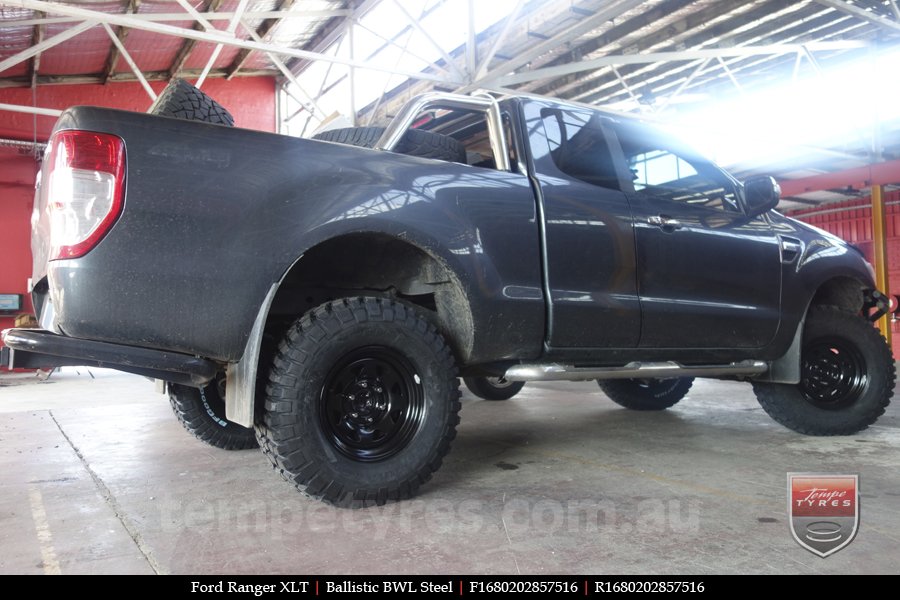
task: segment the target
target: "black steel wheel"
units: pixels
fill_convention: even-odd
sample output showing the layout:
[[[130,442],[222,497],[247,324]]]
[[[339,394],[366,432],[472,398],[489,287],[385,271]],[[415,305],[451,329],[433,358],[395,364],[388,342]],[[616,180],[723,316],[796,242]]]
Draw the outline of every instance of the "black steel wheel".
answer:
[[[893,356],[885,340],[869,321],[860,316],[832,307],[810,308],[805,327],[801,352],[801,382],[796,385],[764,383],[754,383],[754,391],[762,407],[774,420],[791,429],[808,435],[850,435],[868,427],[885,411],[893,394],[895,371]]]
[[[502,377],[468,377],[464,379],[465,385],[473,395],[488,401],[502,401],[510,399],[516,395],[523,389],[525,382],[520,382],[510,381]]]
[[[672,407],[686,396],[694,381],[694,377],[683,377],[679,378],[653,379],[620,379],[598,380],[598,384],[602,391],[614,402],[628,409],[643,411],[658,411]]]
[[[169,400],[173,411],[186,430],[202,441],[211,446],[227,450],[240,450],[258,447],[254,430],[237,424],[227,420],[225,410],[225,375],[221,372],[214,381],[201,389],[168,383]]]
[[[404,449],[420,428],[426,416],[425,397],[414,366],[406,357],[391,348],[383,346],[369,346],[350,352],[329,373],[321,390],[319,415],[325,432],[334,447],[350,458],[361,461],[378,461],[389,457]]]
[[[801,381],[798,387],[806,401],[819,408],[826,410],[837,410],[851,406],[862,397],[868,385],[868,377],[865,360],[861,352],[853,345],[840,338],[826,337],[813,340],[804,345],[801,355]]]
[[[256,427],[259,444],[278,472],[302,492],[335,505],[357,507],[411,497],[439,467],[455,435],[460,406],[455,364],[447,343],[416,306],[384,298],[365,297],[343,299],[323,304],[294,322],[279,347],[269,377],[263,414]]]

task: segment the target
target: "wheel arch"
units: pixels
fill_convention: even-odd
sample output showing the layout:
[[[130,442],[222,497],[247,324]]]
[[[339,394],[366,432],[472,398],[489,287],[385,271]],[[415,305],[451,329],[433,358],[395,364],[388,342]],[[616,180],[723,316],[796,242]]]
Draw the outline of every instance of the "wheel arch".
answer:
[[[264,378],[257,376],[266,362],[271,359],[284,332],[292,322],[312,308],[333,299],[363,295],[396,298],[426,309],[429,317],[447,341],[457,361],[465,362],[474,349],[474,320],[471,306],[459,275],[447,261],[406,238],[380,231],[358,231],[334,236],[318,242],[303,252],[270,289],[259,311],[241,360],[228,366],[228,394],[226,398],[226,414],[229,421],[252,427],[265,384]]]
[[[866,291],[869,287],[866,283],[854,277],[846,275],[839,275],[830,278],[820,283],[810,300],[804,313],[808,313],[809,309],[815,306],[834,306],[850,312],[860,312],[863,308]]]
[[[865,307],[867,291],[871,290],[870,284],[853,275],[847,274],[836,274],[825,279],[816,286],[805,305],[793,331],[790,345],[785,353],[777,359],[770,362],[769,371],[755,380],[765,382],[793,384],[799,383],[801,375],[801,354],[803,334],[807,315],[812,308],[822,306],[832,306],[854,313],[861,313]]]
[[[342,234],[322,241],[306,250],[282,276],[267,317],[266,329],[277,328],[285,316],[292,320],[326,301],[359,294],[394,297],[427,309],[434,317],[436,326],[447,338],[457,358],[463,360],[470,354],[474,343],[472,311],[459,277],[447,262],[412,241],[384,232],[369,231]]]

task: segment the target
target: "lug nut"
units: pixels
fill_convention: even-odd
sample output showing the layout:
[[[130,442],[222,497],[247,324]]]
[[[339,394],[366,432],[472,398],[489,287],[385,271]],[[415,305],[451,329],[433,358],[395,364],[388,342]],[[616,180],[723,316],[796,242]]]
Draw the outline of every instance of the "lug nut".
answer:
[[[373,423],[374,419],[371,417],[369,417],[365,420],[369,423]]]
[[[359,416],[358,413],[354,412],[353,412],[349,415],[353,418],[357,418]]]

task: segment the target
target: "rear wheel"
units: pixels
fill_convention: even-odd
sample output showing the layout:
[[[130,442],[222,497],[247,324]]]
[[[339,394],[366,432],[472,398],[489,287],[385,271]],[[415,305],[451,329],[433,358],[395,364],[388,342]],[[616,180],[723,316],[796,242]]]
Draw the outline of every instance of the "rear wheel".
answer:
[[[761,406],[774,420],[795,431],[811,435],[849,435],[864,429],[877,420],[887,407],[893,394],[895,370],[892,354],[885,340],[870,322],[860,316],[832,307],[815,307],[810,310],[805,327],[801,352],[801,382],[796,385],[765,383],[754,383],[754,390]]]
[[[225,374],[219,374],[216,379],[202,389],[168,383],[170,403],[176,416],[188,432],[209,445],[226,450],[240,450],[258,447],[253,428],[247,428],[227,420],[225,413]]]
[[[663,379],[623,379],[599,380],[598,383],[602,391],[614,402],[628,409],[646,411],[657,411],[669,408],[684,398],[692,386],[694,378],[690,377]]]
[[[341,506],[355,506],[408,498],[438,469],[455,435],[460,406],[455,364],[446,341],[414,306],[382,298],[366,297],[331,301],[307,313],[290,328],[279,348],[271,371],[263,417],[256,430],[262,449],[282,476],[308,495]]]
[[[510,381],[502,377],[468,377],[464,379],[464,383],[471,393],[480,398],[491,401],[501,401],[510,399],[519,393],[526,383]]]

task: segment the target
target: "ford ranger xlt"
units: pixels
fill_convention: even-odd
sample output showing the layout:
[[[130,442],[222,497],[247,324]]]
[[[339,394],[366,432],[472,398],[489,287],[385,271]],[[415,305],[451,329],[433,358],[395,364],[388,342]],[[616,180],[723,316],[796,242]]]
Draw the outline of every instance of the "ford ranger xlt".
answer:
[[[756,176],[742,183],[679,141],[639,120],[572,103],[529,96],[429,94],[412,99],[387,127],[329,130],[310,140],[235,128],[221,107],[182,82],[193,103],[164,116],[90,107],[72,107],[59,118],[45,153],[34,206],[32,296],[42,328],[5,330],[4,367],[105,366],[163,381],[179,419],[196,437],[221,448],[260,447],[277,470],[301,491],[342,507],[408,498],[438,469],[455,435],[460,407],[459,375],[479,397],[507,399],[526,381],[595,380],[612,400],[632,410],[664,410],[685,397],[695,376],[748,381],[765,411],[780,424],[806,435],[846,435],[862,430],[882,415],[894,391],[894,365],[890,349],[872,322],[884,314],[887,305],[862,254],[843,240],[775,212],[780,192],[772,177]]]

